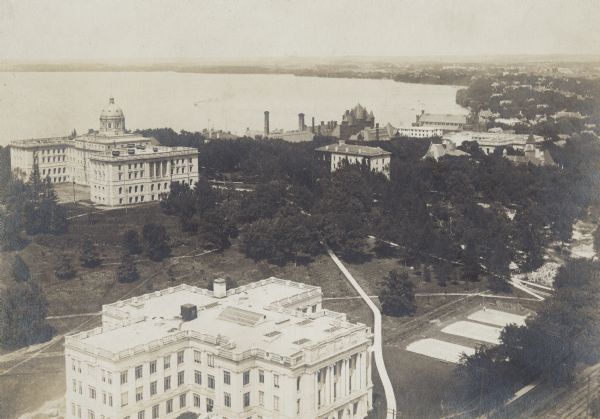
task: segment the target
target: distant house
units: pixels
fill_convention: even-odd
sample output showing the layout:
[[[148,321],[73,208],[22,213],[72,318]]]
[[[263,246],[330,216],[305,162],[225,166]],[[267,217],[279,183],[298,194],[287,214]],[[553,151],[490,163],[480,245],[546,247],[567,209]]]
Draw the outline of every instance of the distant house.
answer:
[[[467,157],[471,155],[461,150],[457,149],[455,143],[448,140],[444,140],[441,144],[437,144],[431,143],[426,153],[422,158],[423,159],[431,158],[437,161],[441,158],[446,156],[455,157]]]
[[[556,164],[548,150],[542,150],[535,142],[532,135],[530,136],[525,147],[523,155],[508,155],[504,154],[504,157],[516,164],[532,164],[538,166],[555,166]]]
[[[426,113],[422,110],[421,114],[417,115],[415,125],[420,126],[436,127],[440,128],[445,132],[462,131],[467,123],[467,115],[447,114],[438,114]]]
[[[381,129],[377,123],[375,128],[366,128],[358,133],[351,136],[349,140],[358,141],[388,141],[395,137],[398,130],[389,123]]]
[[[518,134],[503,132],[484,132],[465,131],[452,134],[447,134],[444,139],[449,140],[458,145],[459,145],[466,141],[473,142],[477,142],[481,150],[487,154],[491,154],[498,148],[512,148],[516,150],[524,150],[527,143],[530,138],[533,143],[539,143],[543,142],[543,138],[540,136],[536,136],[524,134]]]
[[[444,133],[444,129],[433,126],[406,126],[404,127],[399,127],[397,130],[398,135],[402,137],[419,138],[425,138],[442,137]]]
[[[372,171],[384,174],[389,180],[390,174],[390,167],[391,153],[380,148],[361,145],[346,144],[343,140],[336,144],[332,144],[320,147],[315,150],[321,154],[321,158],[330,164],[331,172],[335,171],[345,162],[352,164],[363,164],[368,166]]]

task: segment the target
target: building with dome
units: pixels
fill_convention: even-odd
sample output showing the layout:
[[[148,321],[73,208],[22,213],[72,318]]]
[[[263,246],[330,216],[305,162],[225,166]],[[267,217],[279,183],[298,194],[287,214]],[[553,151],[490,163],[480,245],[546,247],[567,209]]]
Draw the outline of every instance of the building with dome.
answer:
[[[109,102],[101,112],[99,130],[90,130],[87,134],[64,137],[30,139],[11,142],[11,169],[16,176],[26,179],[30,176],[36,165],[42,178],[46,178],[53,183],[71,183],[90,187],[90,200],[95,204],[109,206],[127,205],[160,200],[161,196],[169,190],[171,182],[181,182],[193,185],[198,179],[197,149],[187,147],[172,147],[160,146],[155,139],[126,131],[124,113],[111,96]]]

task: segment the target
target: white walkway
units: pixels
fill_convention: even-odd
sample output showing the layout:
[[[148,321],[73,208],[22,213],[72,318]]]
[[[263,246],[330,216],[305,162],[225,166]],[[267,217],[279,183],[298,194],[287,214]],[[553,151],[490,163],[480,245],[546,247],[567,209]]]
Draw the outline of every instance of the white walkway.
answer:
[[[327,251],[334,262],[347,279],[367,304],[373,313],[374,317],[374,325],[373,329],[374,335],[374,340],[373,351],[375,358],[375,363],[384,389],[386,401],[387,412],[386,419],[395,419],[397,411],[396,401],[392,385],[387,372],[384,362],[382,350],[382,325],[381,314],[378,308],[372,301],[366,293],[339,259],[326,244]]]

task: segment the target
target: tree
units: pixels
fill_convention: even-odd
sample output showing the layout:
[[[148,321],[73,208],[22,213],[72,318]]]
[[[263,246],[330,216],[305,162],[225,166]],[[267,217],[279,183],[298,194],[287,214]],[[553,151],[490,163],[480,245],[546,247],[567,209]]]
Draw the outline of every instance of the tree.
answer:
[[[66,255],[62,255],[59,264],[55,270],[55,276],[59,279],[63,280],[70,279],[74,277],[76,273],[75,269],[72,267],[70,259]]]
[[[128,230],[123,233],[122,240],[122,245],[126,251],[130,254],[138,254],[142,252],[142,248],[137,231],[133,230]]]
[[[90,237],[86,237],[83,242],[81,250],[80,259],[81,265],[88,268],[92,268],[97,266],[101,264],[101,259],[99,254],[94,245]]]
[[[151,260],[160,261],[169,256],[171,251],[168,241],[169,239],[165,227],[161,224],[150,223],[144,225],[142,233],[145,243],[146,253]]]
[[[469,241],[466,245],[463,254],[463,261],[464,265],[463,272],[463,276],[469,281],[478,281],[481,269],[479,258],[476,252],[476,247],[474,241]]]
[[[120,264],[117,269],[117,280],[122,283],[127,283],[134,282],[139,279],[139,274],[137,270],[135,262],[132,255],[130,253],[126,253],[122,256]]]
[[[384,285],[379,296],[383,313],[387,315],[395,316],[410,315],[416,313],[415,289],[415,285],[409,278],[407,273],[392,269],[386,277]]]
[[[25,282],[12,282],[5,288],[0,291],[0,326],[0,345],[7,348],[16,348],[39,342],[48,338],[53,331],[47,324],[45,320],[47,313],[47,302],[41,289],[35,280]]]
[[[29,267],[21,257],[20,255],[16,254],[14,258],[12,266],[12,271],[11,269],[13,279],[18,282],[28,282],[31,278]]]

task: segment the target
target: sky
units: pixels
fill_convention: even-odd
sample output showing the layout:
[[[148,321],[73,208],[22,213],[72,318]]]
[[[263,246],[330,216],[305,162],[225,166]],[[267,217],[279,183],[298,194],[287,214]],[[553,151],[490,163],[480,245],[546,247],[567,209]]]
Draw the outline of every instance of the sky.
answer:
[[[177,60],[190,61],[206,58],[308,57],[356,56],[393,57],[470,55],[573,54],[600,54],[600,0],[283,0],[52,0],[0,0],[0,61],[127,61]]]

